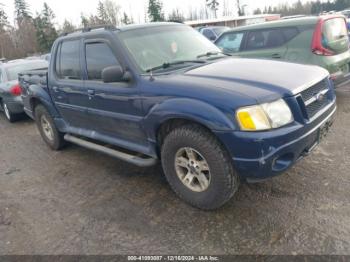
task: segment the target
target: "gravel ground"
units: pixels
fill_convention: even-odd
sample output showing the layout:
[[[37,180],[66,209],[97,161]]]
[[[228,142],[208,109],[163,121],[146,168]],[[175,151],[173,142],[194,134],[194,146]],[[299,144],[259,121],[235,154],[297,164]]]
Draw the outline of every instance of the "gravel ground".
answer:
[[[216,212],[205,212],[192,208],[176,198],[166,182],[159,166],[147,169],[140,169],[107,156],[72,145],[60,152],[51,152],[43,142],[32,120],[25,120],[15,124],[8,124],[0,114],[0,254],[188,254],[329,254],[350,255],[350,139],[350,86],[337,90],[338,98],[337,120],[328,137],[311,156],[302,161],[284,175],[261,184],[242,185],[239,191],[228,205]]]

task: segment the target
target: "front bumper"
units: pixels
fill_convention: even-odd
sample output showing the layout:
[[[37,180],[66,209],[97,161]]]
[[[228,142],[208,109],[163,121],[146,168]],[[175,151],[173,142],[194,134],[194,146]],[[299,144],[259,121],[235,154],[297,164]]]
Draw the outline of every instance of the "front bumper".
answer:
[[[301,159],[310,153],[319,143],[319,134],[321,127],[326,125],[327,129],[332,125],[336,111],[336,104],[335,100],[326,110],[322,115],[312,122],[304,125],[299,123],[295,123],[287,127],[266,132],[243,132],[239,131],[231,132],[217,132],[216,134],[227,148],[232,158],[234,167],[239,174],[241,178],[252,181],[258,181],[279,175],[286,171]]]

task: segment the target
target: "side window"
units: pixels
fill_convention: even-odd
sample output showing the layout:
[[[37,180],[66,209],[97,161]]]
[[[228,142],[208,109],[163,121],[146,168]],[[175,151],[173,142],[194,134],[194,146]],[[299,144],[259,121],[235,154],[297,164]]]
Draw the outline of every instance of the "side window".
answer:
[[[212,30],[208,29],[204,29],[203,31],[203,35],[209,39],[211,40],[215,40],[216,39],[216,35],[214,34]]]
[[[247,39],[246,50],[252,50],[265,49],[278,47],[284,44],[285,40],[283,35],[280,30],[276,29],[268,29],[270,30],[265,30],[249,32],[248,35]]]
[[[293,39],[294,38],[299,34],[299,30],[296,28],[284,28],[280,30],[283,32],[283,33],[285,37],[286,41],[287,42]]]
[[[225,52],[232,53],[239,52],[240,50],[244,34],[245,33],[229,33],[225,34],[220,38],[216,44],[216,45],[220,48]]]
[[[73,41],[67,41],[62,43],[58,50],[57,56],[56,63],[56,73],[59,78],[64,79],[81,79],[80,55],[79,52],[79,40],[75,40]]]
[[[101,80],[102,78],[102,73],[103,69],[104,69],[111,66],[120,65],[112,51],[109,46],[105,43],[93,43],[89,44],[86,44],[86,62],[88,75],[88,79],[91,80]]]

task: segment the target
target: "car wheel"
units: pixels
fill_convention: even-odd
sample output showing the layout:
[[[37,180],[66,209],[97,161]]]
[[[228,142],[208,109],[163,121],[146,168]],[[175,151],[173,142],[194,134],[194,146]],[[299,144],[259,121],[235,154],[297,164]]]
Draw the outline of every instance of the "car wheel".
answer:
[[[51,149],[56,150],[60,150],[65,144],[64,138],[63,137],[63,133],[59,132],[56,126],[52,117],[45,107],[41,105],[38,105],[35,109],[35,120],[40,133],[42,137],[46,143]]]
[[[12,123],[18,120],[18,114],[16,114],[12,113],[8,107],[8,106],[5,101],[4,103],[3,101],[2,106],[6,119],[11,123]]]
[[[173,130],[165,139],[161,151],[162,163],[165,175],[171,187],[180,198],[195,207],[206,210],[213,210],[219,208],[229,201],[238,189],[239,185],[239,178],[226,151],[214,136],[208,131],[196,125],[188,125]]]

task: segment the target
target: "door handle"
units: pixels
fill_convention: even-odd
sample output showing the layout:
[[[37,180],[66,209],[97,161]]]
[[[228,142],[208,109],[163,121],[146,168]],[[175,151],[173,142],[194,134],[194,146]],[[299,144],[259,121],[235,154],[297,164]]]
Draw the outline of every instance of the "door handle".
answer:
[[[89,99],[90,101],[93,97],[94,95],[95,97],[95,90],[92,90],[91,89],[87,90],[87,91]]]
[[[52,88],[55,93],[58,93],[59,92],[59,88],[56,86],[55,86]]]

